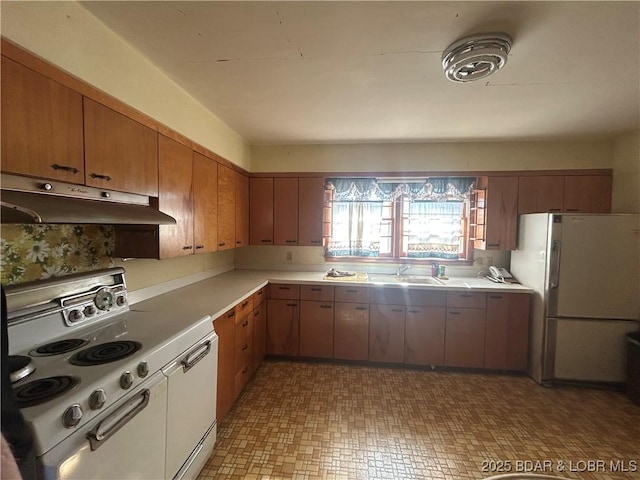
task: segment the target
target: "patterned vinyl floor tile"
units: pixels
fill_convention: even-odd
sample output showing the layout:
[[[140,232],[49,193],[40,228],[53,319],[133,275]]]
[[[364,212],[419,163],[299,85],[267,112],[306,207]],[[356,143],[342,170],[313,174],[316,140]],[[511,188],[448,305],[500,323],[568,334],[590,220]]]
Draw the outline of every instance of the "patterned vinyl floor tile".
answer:
[[[567,387],[543,388],[528,377],[488,374],[410,370],[365,366],[266,360],[218,427],[218,438],[215,450],[197,480],[247,479],[352,480],[418,479],[433,480],[482,479],[503,473],[533,473],[562,478],[592,480],[640,479],[640,409],[622,393],[608,390]]]

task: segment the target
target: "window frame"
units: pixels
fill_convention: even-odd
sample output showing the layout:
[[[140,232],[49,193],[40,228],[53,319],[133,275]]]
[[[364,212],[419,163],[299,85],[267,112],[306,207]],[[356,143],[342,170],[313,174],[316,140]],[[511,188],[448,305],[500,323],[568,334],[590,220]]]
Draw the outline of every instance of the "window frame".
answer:
[[[324,257],[326,262],[345,263],[379,263],[430,264],[435,262],[439,263],[457,265],[473,265],[473,241],[470,237],[470,199],[463,202],[463,212],[461,216],[462,248],[458,255],[458,259],[426,258],[420,258],[402,257],[403,229],[405,194],[391,202],[392,216],[391,220],[392,242],[391,255],[386,254],[375,257],[351,256],[327,256],[325,251]],[[325,249],[331,236],[332,214],[332,208],[334,193],[331,189],[325,189],[323,228],[323,244]],[[450,178],[450,175],[442,178]],[[429,178],[438,178],[433,176]]]

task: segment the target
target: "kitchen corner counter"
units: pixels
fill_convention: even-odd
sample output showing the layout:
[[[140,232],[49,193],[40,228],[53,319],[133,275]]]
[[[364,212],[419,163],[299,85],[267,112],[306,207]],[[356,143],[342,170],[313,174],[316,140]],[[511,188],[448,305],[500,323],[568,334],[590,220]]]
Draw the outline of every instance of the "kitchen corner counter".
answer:
[[[493,292],[512,293],[533,293],[531,288],[518,284],[497,284],[483,278],[465,277],[453,277],[448,280],[443,280],[444,285],[399,282],[393,276],[375,275],[372,280],[362,282],[346,281],[338,279],[324,280],[324,272],[244,270],[233,270],[154,297],[131,305],[132,311],[167,312],[174,311],[176,315],[199,319],[206,315],[211,315],[214,319],[244,300],[269,283],[325,284],[335,286],[355,286],[423,289],[432,290]]]

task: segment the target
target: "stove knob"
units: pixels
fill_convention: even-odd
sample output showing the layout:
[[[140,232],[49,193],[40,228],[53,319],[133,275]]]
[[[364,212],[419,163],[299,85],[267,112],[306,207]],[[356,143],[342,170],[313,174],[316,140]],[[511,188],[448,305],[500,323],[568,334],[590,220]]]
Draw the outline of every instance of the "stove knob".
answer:
[[[149,366],[147,362],[145,361],[141,361],[143,362],[140,362],[137,368],[137,373],[140,378],[144,378],[148,375],[149,371]]]
[[[126,301],[126,297],[124,296],[118,296],[116,299],[116,304],[121,307],[125,305]]]
[[[97,311],[95,306],[93,305],[89,305],[84,308],[83,312],[85,316],[91,316],[95,314],[96,312]]]
[[[97,389],[90,395],[89,400],[89,405],[92,410],[97,410],[103,407],[106,401],[106,392],[102,389]]]
[[[83,415],[83,411],[80,405],[74,404],[66,409],[62,417],[62,421],[63,425],[67,428],[72,428],[76,426],[80,421]]]
[[[128,389],[132,386],[134,381],[134,377],[132,373],[130,371],[126,371],[121,375],[120,380],[120,385],[122,389]]]
[[[73,322],[75,322],[80,320],[83,318],[83,314],[82,311],[76,309],[69,312],[69,320]]]

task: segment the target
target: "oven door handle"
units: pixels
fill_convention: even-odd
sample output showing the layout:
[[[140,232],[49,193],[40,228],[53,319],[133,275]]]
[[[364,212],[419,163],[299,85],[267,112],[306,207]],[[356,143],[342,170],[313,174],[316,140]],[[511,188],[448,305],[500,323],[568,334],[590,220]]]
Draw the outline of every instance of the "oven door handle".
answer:
[[[211,349],[211,340],[207,340],[206,342],[197,346],[186,355],[185,359],[181,361],[183,368],[183,372],[185,373],[193,367],[209,353]]]
[[[138,398],[132,400],[116,410],[116,411],[98,424],[94,429],[87,433],[87,437],[90,443],[93,452],[114,434],[131,420],[149,404],[150,394],[150,389],[143,389],[137,396]]]

